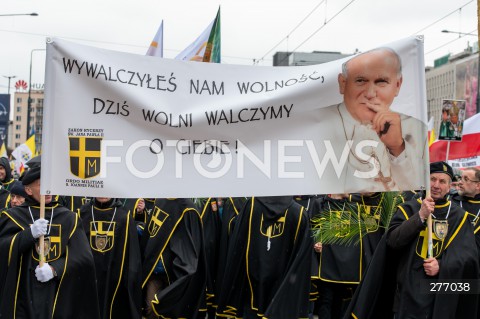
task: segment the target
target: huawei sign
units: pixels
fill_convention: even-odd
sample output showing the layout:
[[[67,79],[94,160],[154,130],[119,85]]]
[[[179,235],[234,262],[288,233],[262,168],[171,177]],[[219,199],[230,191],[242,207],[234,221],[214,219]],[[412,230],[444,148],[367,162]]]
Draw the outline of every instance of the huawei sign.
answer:
[[[27,90],[28,85],[26,84],[28,83],[23,80],[18,80],[15,84],[15,88],[18,90]]]

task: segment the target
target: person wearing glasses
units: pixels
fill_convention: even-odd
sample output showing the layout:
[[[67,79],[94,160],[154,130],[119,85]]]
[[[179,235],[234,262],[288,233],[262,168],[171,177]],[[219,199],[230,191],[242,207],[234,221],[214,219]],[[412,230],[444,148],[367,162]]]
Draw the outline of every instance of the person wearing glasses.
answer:
[[[470,220],[475,229],[475,232],[478,232],[480,225],[478,222],[480,218],[480,169],[474,167],[470,167],[472,168],[467,168],[462,171],[461,179],[459,180],[457,189],[458,193],[452,197],[452,200],[469,213]]]

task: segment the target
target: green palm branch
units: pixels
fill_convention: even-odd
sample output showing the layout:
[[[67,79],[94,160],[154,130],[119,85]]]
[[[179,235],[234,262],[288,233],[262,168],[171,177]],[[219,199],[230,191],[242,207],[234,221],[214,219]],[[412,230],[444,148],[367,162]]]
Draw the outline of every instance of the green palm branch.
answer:
[[[367,212],[364,205],[360,205],[354,202],[336,203],[332,203],[329,211],[327,211],[315,217],[311,220],[314,235],[317,241],[326,244],[334,244],[347,246],[352,245],[358,245],[363,235],[377,227],[387,229],[393,216],[397,209],[397,206],[403,202],[403,199],[398,192],[386,192],[382,194],[382,198],[379,204],[379,214],[372,215]]]

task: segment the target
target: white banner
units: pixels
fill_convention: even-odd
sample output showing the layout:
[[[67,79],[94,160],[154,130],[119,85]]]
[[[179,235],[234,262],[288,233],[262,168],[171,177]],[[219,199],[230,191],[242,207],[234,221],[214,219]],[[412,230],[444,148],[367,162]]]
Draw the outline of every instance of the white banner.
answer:
[[[422,38],[408,38],[356,56],[346,64],[345,75],[339,75],[346,59],[318,65],[298,67],[260,67],[188,62],[111,51],[54,39],[47,46],[47,53],[42,160],[41,194],[122,197],[173,197],[256,196],[335,193],[417,189],[427,184],[428,160],[425,154],[427,139],[426,103]],[[401,70],[395,52],[401,57]]]

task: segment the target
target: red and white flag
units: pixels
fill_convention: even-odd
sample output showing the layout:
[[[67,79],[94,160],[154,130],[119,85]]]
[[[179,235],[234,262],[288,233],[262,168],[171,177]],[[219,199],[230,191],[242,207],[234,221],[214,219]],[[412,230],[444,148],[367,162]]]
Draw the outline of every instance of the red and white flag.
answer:
[[[480,113],[479,113],[467,119],[464,123],[462,141],[460,142],[450,142],[450,146],[448,152],[448,159],[447,156],[447,151],[448,141],[437,141],[432,144],[429,149],[430,155],[430,162],[443,161],[448,160],[472,158],[480,156]]]

